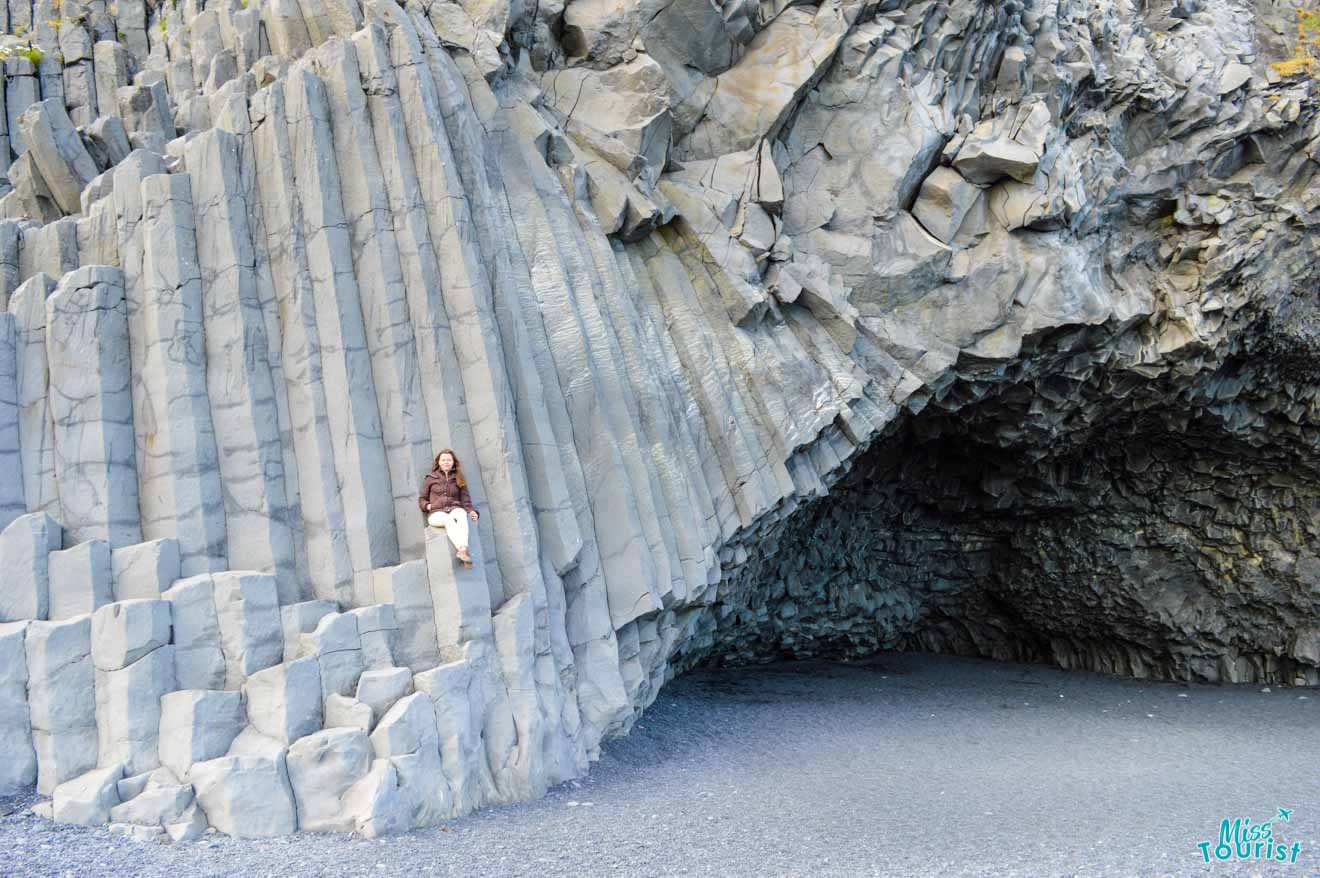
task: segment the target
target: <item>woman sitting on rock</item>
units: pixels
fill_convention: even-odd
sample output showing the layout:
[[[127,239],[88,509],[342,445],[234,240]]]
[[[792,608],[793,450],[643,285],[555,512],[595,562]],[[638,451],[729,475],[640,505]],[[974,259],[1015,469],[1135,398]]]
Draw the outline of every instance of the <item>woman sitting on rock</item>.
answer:
[[[469,534],[468,518],[475,522],[480,516],[473,506],[459,461],[452,450],[444,449],[436,456],[433,469],[424,479],[419,498],[419,506],[426,515],[429,526],[443,529],[454,546],[458,560],[470,567],[472,560],[468,550]]]

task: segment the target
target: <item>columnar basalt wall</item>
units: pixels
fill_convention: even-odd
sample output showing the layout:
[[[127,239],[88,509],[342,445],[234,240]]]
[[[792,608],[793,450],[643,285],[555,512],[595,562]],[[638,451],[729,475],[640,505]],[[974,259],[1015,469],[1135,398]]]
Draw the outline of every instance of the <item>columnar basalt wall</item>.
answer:
[[[926,648],[1173,679],[1320,684],[1320,584],[1316,407],[1320,122],[1314,64],[1282,64],[1314,25],[1297,4],[1229,0],[950,0],[442,2],[438,0],[0,0],[4,111],[0,120],[0,586],[0,794],[35,784],[51,817],[159,840],[314,831],[399,832],[541,792],[588,769],[605,737],[625,733],[670,676],[695,663]],[[413,497],[438,448],[455,449],[479,509],[470,568],[458,564],[444,535],[425,528]]]

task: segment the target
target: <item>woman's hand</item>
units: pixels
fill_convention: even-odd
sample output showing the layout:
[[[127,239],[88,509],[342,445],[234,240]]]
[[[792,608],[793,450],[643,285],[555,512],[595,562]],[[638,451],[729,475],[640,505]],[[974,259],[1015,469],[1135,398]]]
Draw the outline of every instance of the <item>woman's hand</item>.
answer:
[[[473,522],[477,521],[479,517],[478,513],[474,510],[468,513],[470,518]]]

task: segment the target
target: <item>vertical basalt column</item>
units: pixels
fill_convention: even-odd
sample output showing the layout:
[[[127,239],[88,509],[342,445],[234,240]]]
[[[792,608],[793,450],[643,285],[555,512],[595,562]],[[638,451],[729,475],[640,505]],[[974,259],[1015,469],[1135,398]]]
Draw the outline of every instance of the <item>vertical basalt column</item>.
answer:
[[[372,569],[398,563],[398,546],[391,484],[360,304],[360,294],[353,268],[351,239],[343,206],[325,87],[306,60],[295,65],[288,76],[286,109],[296,185],[300,193],[301,219],[306,235],[307,257],[321,347],[322,377],[328,392],[338,401],[327,410],[336,470],[344,506],[346,533],[357,591],[369,590]]]
[[[334,37],[321,45],[312,55],[314,65],[324,78],[331,114],[335,160],[338,166],[344,213],[347,217],[355,269],[393,493],[400,553],[403,558],[419,558],[424,552],[423,524],[416,502],[419,486],[432,464],[431,441],[415,341],[409,319],[408,300],[399,248],[395,239],[393,215],[360,79],[356,54],[351,44]],[[359,603],[372,603],[370,594],[362,594]]]
[[[147,539],[175,537],[179,543],[183,576],[222,570],[227,567],[225,509],[207,388],[206,344],[203,329],[202,286],[198,267],[192,196],[187,175],[154,175],[142,180],[142,297],[140,309],[130,317],[143,323],[139,335],[146,343],[141,405],[135,405],[134,418],[149,439],[140,476],[143,533]]]
[[[198,260],[204,318],[207,388],[216,437],[230,557],[242,559],[243,567],[275,573],[282,603],[295,603],[301,598],[290,520],[292,515],[285,491],[284,461],[274,383],[270,367],[265,323],[257,291],[256,260],[249,228],[249,206],[241,188],[239,139],[227,131],[212,129],[189,140],[185,154],[194,193]]]
[[[2,220],[0,224],[0,303],[7,303],[9,297],[22,282],[21,269],[21,256],[22,232],[24,221]]]
[[[50,375],[50,404],[54,427],[56,476],[60,484],[61,517],[71,543],[104,538],[114,547],[141,542],[137,473],[133,450],[134,442],[129,343],[122,271],[104,266],[88,266],[66,275],[47,302],[47,351]]]
[[[18,427],[26,511],[58,511],[58,491],[55,477],[53,428],[48,401],[48,374],[46,350],[46,300],[57,286],[49,276],[39,273],[23,283],[10,299],[9,310],[15,319]]]
[[[18,334],[14,315],[0,312],[0,531],[26,511],[20,437],[17,361]]]
[[[442,295],[443,286],[440,260],[430,234],[424,192],[407,138],[411,112],[401,99],[401,83],[392,66],[389,41],[384,25],[375,19],[354,37],[360,77],[364,86],[384,187],[389,199],[410,324],[414,340],[419,381],[433,453],[442,447],[451,447],[463,461],[477,460],[460,371]],[[482,497],[479,468],[470,468],[468,475],[473,497]],[[476,529],[488,540],[492,539],[487,522],[479,522]],[[403,74],[415,78],[415,72]]]
[[[289,401],[289,389],[286,382],[281,317],[266,229],[266,216],[258,181],[258,164],[249,105],[248,89],[251,81],[250,74],[230,82],[211,95],[211,114],[217,128],[234,134],[238,143],[238,193],[242,200],[254,262],[255,294],[264,330],[265,360],[269,368],[278,427],[285,500],[296,573],[298,595],[294,602],[306,599],[312,592],[307,556],[307,546],[300,503],[300,476]],[[234,14],[234,26],[240,30],[243,21],[251,22],[256,31],[260,30],[259,10],[254,7]],[[282,580],[280,584],[282,604],[290,585]],[[253,336],[253,354],[260,355],[257,336]],[[236,43],[242,35],[236,30],[234,36]],[[260,34],[248,34],[255,42]],[[226,16],[222,10],[222,26]]]
[[[143,332],[146,324],[135,315],[141,305],[143,258],[142,237],[140,227],[142,216],[142,181],[148,176],[165,173],[162,159],[154,153],[144,150],[135,150],[113,170],[114,184],[112,194],[118,240],[119,267],[122,271],[130,342],[128,352],[131,364],[131,393],[135,410],[145,407],[145,388],[142,380],[146,372],[147,341]],[[134,453],[137,469],[146,470],[146,421],[135,423]]]
[[[321,347],[299,192],[295,184],[283,81],[278,81],[256,95],[251,110],[259,192],[274,290],[282,318],[281,345],[293,447],[296,451],[301,516],[304,529],[309,573],[315,596],[349,606],[353,596],[353,567],[345,537],[345,514],[338,479],[329,416],[330,404],[323,378]]]

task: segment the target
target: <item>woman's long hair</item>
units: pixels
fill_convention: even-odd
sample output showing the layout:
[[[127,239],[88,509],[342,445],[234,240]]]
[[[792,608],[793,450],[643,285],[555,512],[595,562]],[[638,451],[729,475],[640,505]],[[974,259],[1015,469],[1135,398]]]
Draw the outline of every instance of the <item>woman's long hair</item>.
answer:
[[[433,467],[433,471],[438,473],[442,472],[440,466],[440,458],[446,454],[450,455],[453,459],[453,466],[452,471],[455,476],[457,484],[461,489],[467,487],[467,483],[462,471],[461,465],[458,456],[450,449],[443,449],[435,456]]]

